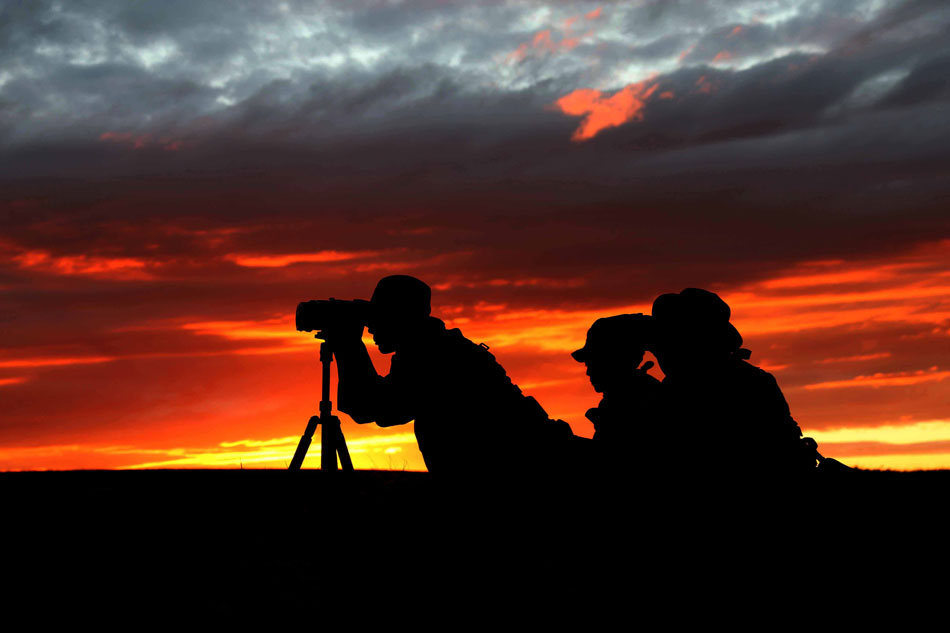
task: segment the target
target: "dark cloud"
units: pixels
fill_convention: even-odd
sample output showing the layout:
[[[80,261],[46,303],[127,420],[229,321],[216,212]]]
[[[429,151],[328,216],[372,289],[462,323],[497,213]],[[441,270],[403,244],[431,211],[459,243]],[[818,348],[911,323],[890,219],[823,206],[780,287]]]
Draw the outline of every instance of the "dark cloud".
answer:
[[[877,104],[883,108],[914,106],[933,100],[946,101],[950,94],[950,55],[946,55],[927,60],[915,68]]]

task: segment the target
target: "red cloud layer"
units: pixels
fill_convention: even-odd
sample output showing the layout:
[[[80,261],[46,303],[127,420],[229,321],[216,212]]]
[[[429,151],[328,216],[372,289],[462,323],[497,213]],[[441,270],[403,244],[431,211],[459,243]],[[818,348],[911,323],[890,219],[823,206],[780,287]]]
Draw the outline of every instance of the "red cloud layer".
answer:
[[[5,399],[4,453],[0,454],[0,468],[234,465],[235,457],[250,464],[280,466],[280,456],[312,412],[317,384],[316,344],[309,335],[294,332],[291,312],[302,287],[295,281],[290,294],[255,317],[221,319],[215,302],[207,302],[208,315],[191,313],[97,333],[95,339],[76,324],[57,347],[41,339],[0,350],[0,381]],[[852,262],[841,260],[803,263],[759,282],[715,289],[732,305],[734,321],[754,353],[753,361],[775,373],[804,429],[826,443],[825,454],[867,465],[923,466],[950,466],[950,457],[936,450],[924,451],[922,446],[941,437],[901,442],[900,429],[915,439],[914,425],[923,420],[949,420],[950,371],[940,365],[950,344],[950,242],[939,242],[887,260]],[[585,287],[588,280],[526,277],[473,282],[449,273],[436,273],[440,259],[427,277],[435,289],[435,312],[474,340],[488,344],[516,382],[541,402],[551,415],[568,420],[579,434],[591,434],[583,412],[597,400],[580,366],[568,354],[582,343],[587,327],[599,317],[622,312],[650,312],[650,301],[582,309],[542,304],[517,308],[512,304],[526,289],[548,288],[555,292]],[[302,275],[319,273],[348,255],[319,250],[314,258],[258,252],[260,284],[285,283],[292,262]],[[346,425],[348,436],[381,450],[362,466],[385,465],[398,453],[397,467],[419,465],[412,445],[375,443],[380,429]],[[874,454],[852,455],[879,425],[884,425]],[[451,302],[471,291],[485,298],[476,302]],[[154,284],[156,280],[124,280],[122,284]],[[53,268],[49,272],[67,278],[75,273]],[[373,354],[382,372],[389,359]],[[472,429],[474,442],[481,431]]]

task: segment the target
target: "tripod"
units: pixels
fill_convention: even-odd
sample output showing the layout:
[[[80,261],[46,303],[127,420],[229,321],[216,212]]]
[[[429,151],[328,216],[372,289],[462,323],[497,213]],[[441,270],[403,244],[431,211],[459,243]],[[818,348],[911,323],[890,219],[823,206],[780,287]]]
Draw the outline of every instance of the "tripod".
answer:
[[[328,343],[325,341],[320,344],[320,359],[322,366],[322,396],[319,406],[319,416],[311,416],[301,437],[289,468],[292,471],[300,470],[318,424],[322,426],[321,439],[321,471],[337,471],[337,454],[342,470],[348,472],[353,471],[353,466],[341,428],[339,418],[332,414],[332,403],[330,399],[330,371],[333,355]],[[319,332],[315,338],[321,338]]]

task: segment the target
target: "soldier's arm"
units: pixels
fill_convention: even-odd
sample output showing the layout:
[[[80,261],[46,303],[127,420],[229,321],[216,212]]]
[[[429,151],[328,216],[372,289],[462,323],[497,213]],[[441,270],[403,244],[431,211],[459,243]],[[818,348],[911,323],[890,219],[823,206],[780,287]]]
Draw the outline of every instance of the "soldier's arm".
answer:
[[[337,361],[338,377],[338,409],[352,417],[354,421],[360,424],[375,422],[380,426],[392,426],[407,423],[413,419],[410,405],[403,399],[404,390],[400,388],[392,375],[381,377],[377,372],[361,339],[356,339],[334,344],[334,354]]]

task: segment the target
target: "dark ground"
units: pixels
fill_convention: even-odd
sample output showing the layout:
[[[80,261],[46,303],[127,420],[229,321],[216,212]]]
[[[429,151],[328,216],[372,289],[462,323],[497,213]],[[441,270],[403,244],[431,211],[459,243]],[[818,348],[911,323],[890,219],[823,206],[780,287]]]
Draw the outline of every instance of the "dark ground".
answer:
[[[815,584],[859,581],[862,573],[911,575],[928,567],[946,576],[947,524],[945,516],[950,471],[913,472],[859,471],[844,479],[763,491],[683,490],[653,493],[629,481],[598,494],[598,482],[470,489],[436,485],[427,473],[359,471],[354,474],[249,470],[169,470],[0,473],[0,496],[4,509],[6,606],[44,613],[50,610],[94,618],[117,612],[154,613],[200,612],[233,618],[266,607],[287,614],[314,613],[319,607],[363,609],[391,602],[411,612],[425,605],[463,608],[475,618],[482,608],[533,603],[547,615],[566,605],[635,603],[655,607],[677,595],[703,596],[722,605],[723,578],[737,574],[751,582],[745,590],[761,591],[787,582],[798,595],[820,593]]]

